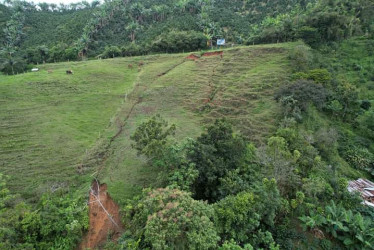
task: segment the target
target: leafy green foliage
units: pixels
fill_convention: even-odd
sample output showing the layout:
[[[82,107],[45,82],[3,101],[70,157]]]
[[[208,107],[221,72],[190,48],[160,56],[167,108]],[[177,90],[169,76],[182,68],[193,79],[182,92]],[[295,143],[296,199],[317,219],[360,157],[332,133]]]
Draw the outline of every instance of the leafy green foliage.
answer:
[[[328,91],[322,86],[311,81],[305,80],[298,80],[296,82],[286,86],[281,87],[275,95],[275,99],[279,101],[282,100],[282,106],[288,106],[293,111],[296,107],[302,111],[306,111],[311,103],[317,107],[317,108],[322,109],[326,102],[329,95]],[[285,97],[291,97],[292,99],[285,101]]]
[[[4,249],[29,249],[67,249],[74,248],[81,238],[88,225],[88,220],[87,207],[83,200],[62,193],[46,194],[42,197],[35,211],[28,205],[21,201],[15,195],[10,195],[9,191],[6,187],[6,181],[3,175],[0,175],[0,222],[1,226],[0,235],[0,247]]]
[[[247,147],[242,137],[233,133],[232,127],[226,120],[216,120],[214,125],[208,127],[207,132],[201,135],[195,142],[191,151],[188,156],[190,161],[194,164],[199,172],[199,175],[195,184],[195,194],[197,198],[212,201],[214,201],[222,198],[222,194],[218,192],[221,181],[220,179],[225,177],[231,170],[234,170],[240,167],[245,159],[247,151]]]
[[[161,36],[155,41],[151,44],[151,50],[157,52],[172,52],[193,51],[207,48],[207,39],[202,33],[181,31],[181,32],[172,31],[172,32],[166,34]]]
[[[331,73],[326,69],[315,69],[305,72],[298,72],[292,75],[293,80],[302,79],[311,80],[317,83],[320,83],[324,85],[325,86],[329,84],[331,82],[332,78]]]
[[[260,161],[266,168],[268,173],[275,178],[279,189],[283,195],[291,195],[295,192],[300,181],[300,177],[297,173],[296,169],[297,165],[296,163],[300,156],[300,152],[297,150],[290,152],[285,138],[278,136],[273,136],[268,139],[267,147],[261,148],[258,152],[258,157]]]
[[[342,242],[345,246],[351,249],[369,249],[373,247],[374,241],[374,233],[372,220],[367,220],[359,213],[355,213],[350,210],[346,210],[343,206],[332,201],[332,202],[324,208],[324,214],[318,213],[313,213],[309,216],[304,216],[300,217],[304,227],[304,231],[307,228],[315,229],[319,227],[321,228],[338,240]]]
[[[178,189],[184,191],[191,192],[192,187],[198,177],[199,173],[194,164],[189,162],[187,158],[188,151],[190,150],[193,142],[191,139],[180,145],[174,145],[167,149],[163,157],[160,161],[162,165],[166,166],[166,170],[168,173],[167,184],[170,188],[174,189]],[[159,165],[159,162],[156,164]]]
[[[117,57],[121,55],[121,49],[116,46],[109,46],[107,47],[106,47],[104,51],[101,55],[101,57],[106,58],[113,58]]]
[[[266,225],[271,228],[274,224],[275,218],[277,213],[280,208],[281,202],[279,192],[277,188],[275,180],[264,179],[262,185],[255,188],[255,191],[244,191],[234,196],[230,195],[216,203],[214,205],[216,217],[215,222],[218,232],[223,240],[228,240],[233,239],[235,242],[243,244],[249,243],[256,248],[263,247],[269,248],[274,242],[271,233],[267,232],[263,235],[260,229],[260,225]],[[270,241],[269,243],[265,239],[269,233]],[[267,199],[273,200],[271,204],[266,203]]]
[[[343,156],[344,156],[346,160],[350,163],[352,167],[363,170],[365,170],[372,174],[374,173],[374,156],[369,150],[365,148],[357,147],[353,146],[345,151]]]
[[[135,142],[133,146],[138,152],[138,154],[143,154],[149,158],[160,157],[162,154],[168,141],[168,137],[175,134],[176,127],[174,124],[168,127],[168,123],[158,115],[139,125],[135,132],[130,138]]]
[[[130,227],[132,234],[135,239],[141,239],[140,247],[150,247],[154,249],[163,249],[167,248],[174,249],[182,249],[186,248],[195,249],[206,249],[215,248],[219,239],[211,219],[213,218],[213,211],[212,207],[203,202],[192,199],[188,193],[175,189],[158,189],[144,192],[144,197],[133,205],[127,208],[127,213],[131,220]]]

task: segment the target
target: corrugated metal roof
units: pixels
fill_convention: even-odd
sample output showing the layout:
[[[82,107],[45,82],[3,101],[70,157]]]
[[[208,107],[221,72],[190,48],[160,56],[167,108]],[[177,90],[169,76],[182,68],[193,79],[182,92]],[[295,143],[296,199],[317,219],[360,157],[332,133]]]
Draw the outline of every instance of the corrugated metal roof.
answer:
[[[351,192],[359,192],[367,205],[372,206],[370,205],[374,203],[374,183],[368,180],[364,179],[360,179],[353,181],[349,181],[348,187],[348,191]]]

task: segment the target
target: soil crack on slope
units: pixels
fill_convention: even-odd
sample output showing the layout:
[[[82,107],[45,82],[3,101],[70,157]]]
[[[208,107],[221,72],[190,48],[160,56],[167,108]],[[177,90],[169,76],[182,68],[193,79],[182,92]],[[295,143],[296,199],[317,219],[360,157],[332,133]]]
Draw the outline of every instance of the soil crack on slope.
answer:
[[[90,190],[88,206],[89,204],[89,230],[79,247],[79,249],[95,248],[101,244],[105,243],[109,238],[112,240],[117,240],[121,233],[123,229],[120,218],[119,211],[119,207],[112,199],[107,191],[107,184],[100,184],[98,180],[94,180],[91,185]]]
[[[159,74],[158,77],[164,76],[165,75],[177,67],[186,62],[186,60],[183,60],[183,61],[173,66],[169,69],[164,72]]]

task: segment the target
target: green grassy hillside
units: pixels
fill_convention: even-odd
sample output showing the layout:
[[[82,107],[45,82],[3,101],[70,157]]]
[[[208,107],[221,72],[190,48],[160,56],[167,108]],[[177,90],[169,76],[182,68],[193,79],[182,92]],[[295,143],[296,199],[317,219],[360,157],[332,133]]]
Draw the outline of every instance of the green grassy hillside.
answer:
[[[20,192],[27,197],[35,197],[35,193],[39,194],[49,189],[74,184],[73,180],[77,175],[77,167],[81,160],[82,156],[95,142],[115,114],[117,109],[124,100],[124,93],[131,91],[136,74],[136,70],[127,69],[128,60],[105,61],[92,61],[76,63],[65,63],[41,66],[40,71],[35,73],[29,73],[8,77],[1,76],[0,82],[1,108],[0,114],[1,120],[1,160],[0,171],[12,177],[11,185],[12,191]],[[74,75],[68,75],[64,72],[68,69],[73,69]]]
[[[5,207],[0,222],[11,230],[3,236],[5,247],[15,243],[22,250],[32,239],[31,246],[59,246],[66,238],[70,241],[63,243],[66,249],[76,245],[87,230],[87,192],[94,177],[107,185],[110,194],[126,214],[122,219],[129,225],[131,236],[129,243],[119,242],[121,247],[138,239],[135,220],[127,220],[134,214],[129,210],[145,208],[144,201],[128,200],[141,195],[142,188],[152,188],[160,193],[170,180],[170,174],[184,185],[176,188],[190,191],[188,204],[203,199],[209,201],[204,206],[215,211],[215,216],[221,216],[225,208],[231,215],[214,218],[216,230],[222,230],[220,221],[239,221],[231,231],[218,231],[222,240],[246,227],[233,211],[244,209],[245,216],[256,216],[271,209],[273,225],[260,222],[260,217],[255,218],[255,230],[251,229],[246,235],[260,235],[264,225],[271,237],[283,248],[322,246],[339,247],[346,243],[339,238],[319,239],[311,237],[314,229],[304,223],[317,211],[322,216],[332,211],[330,205],[348,214],[354,212],[371,226],[372,213],[362,206],[360,201],[347,192],[348,181],[359,178],[373,179],[373,111],[372,40],[365,38],[356,38],[314,50],[301,42],[238,47],[212,52],[208,57],[204,51],[179,54],[165,54],[40,65],[40,71],[10,76],[0,75],[1,110],[0,115],[0,188],[5,198],[0,199],[0,208]],[[146,141],[154,147],[165,147],[160,155],[140,153],[131,146],[135,141],[131,136],[157,113],[171,124],[176,124],[176,135],[163,144],[152,138],[164,133],[149,127],[143,134]],[[327,221],[321,224],[321,231],[330,237]],[[12,196],[5,186],[6,181],[12,193],[22,195],[26,202]],[[354,225],[344,236],[349,238],[356,233],[354,222],[348,222]],[[228,170],[232,169],[223,176],[214,173]],[[212,236],[217,246],[224,243]],[[183,148],[189,137],[192,144]],[[126,241],[129,231],[120,236]],[[300,226],[311,229],[302,233]],[[75,74],[65,74],[70,68]],[[27,238],[36,233],[39,238]],[[10,175],[9,182],[2,174]],[[179,147],[188,152],[177,152]],[[238,203],[243,197],[249,200]],[[140,232],[145,226],[139,223]],[[227,122],[216,118],[227,118]]]
[[[193,137],[198,135],[204,126],[216,118],[228,117],[244,135],[259,144],[275,129],[278,108],[273,98],[274,89],[285,81],[290,72],[287,51],[296,44],[285,44],[236,48],[224,51],[224,56],[202,57],[195,61],[186,59],[187,54],[165,55],[42,65],[40,72],[11,76],[1,76],[0,92],[3,97],[0,115],[2,131],[1,138],[1,160],[0,171],[12,177],[11,186],[13,191],[22,193],[27,197],[33,197],[35,191],[39,194],[51,188],[74,185],[80,181],[80,177],[99,171],[100,177],[109,183],[115,198],[127,197],[128,193],[151,183],[155,176],[154,171],[143,169],[144,159],[137,157],[130,145],[129,137],[137,125],[146,118],[158,113],[177,125],[180,137]],[[74,75],[68,75],[64,72],[68,69],[73,69]],[[144,62],[143,66],[137,67],[139,61]],[[133,64],[133,69],[129,69],[128,64]]]

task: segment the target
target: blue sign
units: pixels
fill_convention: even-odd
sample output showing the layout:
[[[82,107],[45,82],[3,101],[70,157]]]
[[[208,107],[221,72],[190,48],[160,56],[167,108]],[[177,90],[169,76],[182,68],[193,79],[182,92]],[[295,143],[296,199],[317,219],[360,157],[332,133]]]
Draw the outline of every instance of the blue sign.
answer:
[[[220,45],[225,45],[225,39],[217,39],[217,45],[222,46]]]

